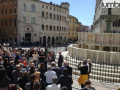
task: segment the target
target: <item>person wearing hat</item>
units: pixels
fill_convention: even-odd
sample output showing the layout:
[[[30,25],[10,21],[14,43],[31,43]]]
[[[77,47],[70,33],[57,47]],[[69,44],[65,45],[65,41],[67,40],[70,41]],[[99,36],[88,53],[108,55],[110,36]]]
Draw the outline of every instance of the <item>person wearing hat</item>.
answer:
[[[84,84],[86,86],[80,90],[95,90],[95,88],[93,87],[91,87],[91,82],[88,80],[86,80]]]
[[[83,88],[85,87],[84,84],[85,81],[88,80],[88,68],[87,64],[86,66],[87,62],[85,59],[83,62],[80,62],[78,66],[78,71],[79,69],[81,74],[78,80],[79,86],[80,84],[82,89]],[[82,66],[81,67],[81,63],[84,65]]]

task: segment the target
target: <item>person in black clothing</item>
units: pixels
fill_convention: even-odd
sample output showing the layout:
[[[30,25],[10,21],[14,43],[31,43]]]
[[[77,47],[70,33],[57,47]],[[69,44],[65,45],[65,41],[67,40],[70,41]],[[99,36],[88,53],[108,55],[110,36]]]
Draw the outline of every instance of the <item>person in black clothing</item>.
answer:
[[[40,67],[37,71],[39,71],[41,73],[40,77],[43,81],[47,81],[45,79],[44,72],[45,74],[45,69],[43,63],[42,64],[41,62]]]
[[[45,58],[45,54],[42,49],[41,52],[39,55],[39,63],[44,63]]]
[[[29,54],[29,60],[28,63],[31,59],[32,60],[33,51],[34,50],[30,49]]]
[[[69,62],[67,62],[65,63],[67,70],[68,68],[68,75],[72,76],[72,67],[69,66]]]
[[[18,52],[15,58],[15,64],[16,66],[18,59],[19,61],[19,57],[20,53]]]
[[[47,71],[47,60],[45,60],[43,64],[44,64],[45,71]]]
[[[19,83],[19,87],[20,87],[24,90],[25,90],[25,85],[29,80],[28,76],[28,72],[26,71],[25,71],[22,76],[23,77],[18,78],[17,83],[18,85]]]
[[[52,69],[51,67],[51,70],[56,72],[58,79],[61,74],[61,69],[58,67],[57,67],[55,62],[52,62],[51,65]]]
[[[0,70],[0,90],[7,90],[8,88],[9,82],[10,84],[10,79],[7,77],[5,68],[2,68],[2,70]]]
[[[63,61],[63,55],[62,57],[61,52],[59,52],[58,63],[58,67],[61,68]]]
[[[67,90],[72,90],[72,86],[73,82],[72,77],[68,75],[68,71],[67,68],[64,68],[63,73],[65,75],[61,75],[58,81],[58,84],[61,84],[61,89],[64,85],[65,86],[69,89]]]
[[[10,61],[10,65],[8,67],[7,65],[6,72],[7,70],[7,75],[11,80],[10,84],[11,83],[13,82],[13,78],[12,73],[14,69],[15,71],[14,62],[15,61]]]
[[[86,59],[85,61],[84,59],[83,64],[81,61],[78,66],[78,70],[80,70],[81,74],[78,80],[79,84],[80,86],[81,84],[81,88],[82,88],[86,87],[84,85],[84,83],[87,79],[88,81],[88,66],[86,65],[87,63]],[[83,65],[84,66],[79,66],[81,65],[81,62]]]
[[[6,69],[8,65],[8,58],[5,58],[3,64],[4,68]]]

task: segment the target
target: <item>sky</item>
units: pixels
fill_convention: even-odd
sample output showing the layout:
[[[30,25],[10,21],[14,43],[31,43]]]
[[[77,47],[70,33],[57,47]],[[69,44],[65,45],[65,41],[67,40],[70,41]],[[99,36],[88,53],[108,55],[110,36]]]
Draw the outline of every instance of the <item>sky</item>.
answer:
[[[49,2],[47,3],[52,2],[59,5],[62,3],[60,2],[68,2],[70,4],[69,13],[71,15],[77,18],[79,21],[80,22],[84,25],[91,26],[93,23],[93,19],[95,12],[95,6],[96,0],[42,0],[40,1]]]

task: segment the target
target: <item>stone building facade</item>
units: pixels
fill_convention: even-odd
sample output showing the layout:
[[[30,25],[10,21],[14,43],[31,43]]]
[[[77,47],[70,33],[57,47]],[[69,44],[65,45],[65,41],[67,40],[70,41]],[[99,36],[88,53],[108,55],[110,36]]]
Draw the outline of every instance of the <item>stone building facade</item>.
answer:
[[[11,46],[13,44],[17,44],[15,43],[13,43],[17,41],[17,0],[1,0],[0,3],[0,43],[9,42],[10,42]]]
[[[18,0],[18,18],[17,16],[18,24],[18,43],[20,44],[22,42],[40,42],[41,44],[52,43],[50,44],[57,43],[63,43],[67,41],[68,39],[69,18],[69,3],[65,2],[66,3],[61,3],[61,5],[57,5],[52,3],[53,2],[47,3],[42,1],[36,0]]]
[[[103,2],[103,0],[96,0],[95,13],[93,23],[93,32],[100,33],[102,33],[106,31],[106,22],[105,21],[100,19],[100,15],[108,15],[108,9],[107,8],[103,8],[102,4]],[[113,23],[111,25],[111,32],[115,31],[116,32],[120,32],[120,27],[119,29],[120,25],[120,16],[119,17],[117,20],[113,21]],[[120,8],[112,8],[112,12],[111,10],[112,14],[113,15],[120,15],[120,9]]]

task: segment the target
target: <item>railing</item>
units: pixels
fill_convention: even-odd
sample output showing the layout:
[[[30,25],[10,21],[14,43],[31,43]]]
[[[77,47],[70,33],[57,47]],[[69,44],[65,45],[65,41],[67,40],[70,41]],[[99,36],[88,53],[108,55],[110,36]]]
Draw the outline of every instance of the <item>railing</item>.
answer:
[[[92,84],[100,86],[100,85],[105,87],[109,89],[110,90],[115,90],[120,87],[120,64],[116,62],[114,62],[111,64],[108,63],[110,62],[104,62],[106,61],[100,62],[98,62],[94,60],[94,62],[92,62],[91,72],[90,75],[90,79],[92,82]],[[67,56],[64,57],[64,61],[67,62],[69,62],[69,67],[70,65],[73,69],[73,73],[72,71],[73,75],[73,77],[76,78],[77,81],[79,76],[80,76],[80,72],[77,68],[77,64],[78,66],[79,62],[84,61],[79,58],[73,57],[71,57],[67,55]],[[57,64],[58,56],[58,55],[56,55],[56,62]]]

